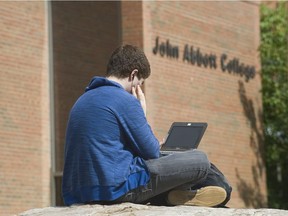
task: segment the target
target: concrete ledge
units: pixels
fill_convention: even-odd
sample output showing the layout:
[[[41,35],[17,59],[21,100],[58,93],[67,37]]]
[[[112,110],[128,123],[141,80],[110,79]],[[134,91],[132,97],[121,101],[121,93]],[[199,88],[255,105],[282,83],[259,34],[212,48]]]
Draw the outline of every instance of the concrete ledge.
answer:
[[[69,207],[48,207],[40,209],[32,209],[19,214],[19,216],[74,216],[78,215],[85,216],[109,216],[113,215],[126,216],[157,216],[161,215],[166,216],[184,216],[188,215],[207,216],[262,216],[288,216],[288,211],[284,210],[272,209],[244,209],[222,208],[192,207],[194,206],[178,206],[172,207],[158,206],[142,205],[127,203],[116,205],[107,206],[109,205],[81,205]]]

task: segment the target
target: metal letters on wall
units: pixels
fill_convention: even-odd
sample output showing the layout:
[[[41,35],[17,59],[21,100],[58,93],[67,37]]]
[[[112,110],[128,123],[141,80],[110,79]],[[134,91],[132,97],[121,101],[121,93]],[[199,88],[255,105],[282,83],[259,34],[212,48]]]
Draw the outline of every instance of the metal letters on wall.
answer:
[[[182,60],[195,66],[213,69],[217,69],[218,64],[217,63],[217,56],[214,54],[209,54],[201,52],[200,48],[195,48],[186,44],[184,48],[183,56]],[[219,63],[222,71],[227,72],[231,74],[237,74],[241,76],[244,76],[246,81],[255,77],[256,71],[255,66],[247,65],[242,62],[237,58],[229,58],[226,53],[221,54]],[[156,36],[155,45],[152,52],[156,55],[158,54],[163,57],[165,56],[169,58],[175,59],[179,59],[179,47],[171,44],[168,39],[164,42],[160,42],[158,37]]]

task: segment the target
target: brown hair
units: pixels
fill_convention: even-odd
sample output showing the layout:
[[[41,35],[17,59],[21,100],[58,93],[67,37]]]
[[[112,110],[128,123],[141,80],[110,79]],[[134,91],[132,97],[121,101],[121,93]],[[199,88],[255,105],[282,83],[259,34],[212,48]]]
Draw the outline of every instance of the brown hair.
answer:
[[[146,56],[143,51],[139,48],[135,46],[131,45],[123,45],[115,49],[110,58],[108,62],[107,67],[106,75],[107,77],[112,76],[114,76],[118,78],[125,78],[129,77],[129,76],[134,69],[137,69],[138,71],[137,75],[138,79],[142,79],[141,78],[145,79],[149,77],[151,72],[150,69],[150,65],[148,60]]]

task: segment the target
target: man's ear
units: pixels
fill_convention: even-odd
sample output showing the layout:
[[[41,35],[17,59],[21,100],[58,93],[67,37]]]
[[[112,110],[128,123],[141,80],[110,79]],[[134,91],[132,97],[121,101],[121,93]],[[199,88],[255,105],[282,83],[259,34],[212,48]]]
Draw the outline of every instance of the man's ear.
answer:
[[[134,69],[131,73],[129,77],[129,81],[133,81],[135,77],[136,75],[137,77],[138,69]]]

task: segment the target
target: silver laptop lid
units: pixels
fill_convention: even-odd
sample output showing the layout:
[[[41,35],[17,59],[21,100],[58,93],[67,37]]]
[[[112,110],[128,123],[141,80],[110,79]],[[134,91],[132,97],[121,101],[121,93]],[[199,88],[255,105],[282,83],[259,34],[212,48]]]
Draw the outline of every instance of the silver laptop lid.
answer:
[[[208,125],[207,123],[201,122],[174,122],[171,126],[166,140],[164,144],[161,148],[161,151],[183,151],[191,149],[196,149],[198,146],[201,140]]]

